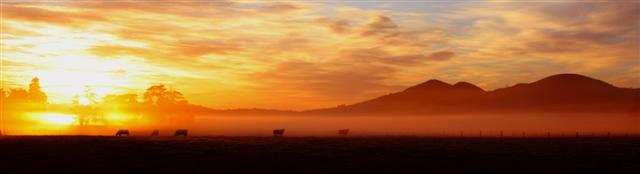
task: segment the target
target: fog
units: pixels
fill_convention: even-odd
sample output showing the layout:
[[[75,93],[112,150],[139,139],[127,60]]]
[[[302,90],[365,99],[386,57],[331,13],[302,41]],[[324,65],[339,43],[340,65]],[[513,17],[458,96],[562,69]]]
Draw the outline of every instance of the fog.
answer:
[[[608,132],[620,134],[635,133],[640,133],[640,117],[618,114],[519,114],[515,115],[452,115],[430,116],[201,116],[197,117],[196,122],[190,126],[194,134],[207,135],[252,136],[270,136],[273,129],[285,128],[288,136],[328,136],[337,135],[337,129],[351,129],[350,135],[358,136],[379,135],[452,136],[460,136],[461,132],[465,136],[499,136],[502,130],[504,136],[522,136],[523,130],[526,136],[546,136],[549,131],[558,136],[565,134],[575,136],[575,132],[581,132],[586,135],[595,134],[604,134]]]
[[[539,113],[537,114],[481,115],[443,115],[421,116],[227,116],[197,115],[192,123],[186,124],[167,124],[161,125],[139,124],[85,127],[73,125],[39,125],[34,122],[27,122],[20,124],[5,123],[5,134],[20,135],[102,135],[111,136],[119,129],[129,129],[133,136],[147,136],[155,129],[160,130],[162,136],[169,136],[177,129],[189,129],[189,134],[193,136],[272,136],[272,129],[286,129],[285,136],[337,136],[337,129],[350,129],[349,136],[477,136],[500,136],[500,131],[505,136],[520,136],[524,133],[526,137],[545,136],[550,133],[554,136],[574,136],[577,131],[582,136],[605,135],[609,132],[622,135],[640,133],[640,117],[623,114],[579,114]]]

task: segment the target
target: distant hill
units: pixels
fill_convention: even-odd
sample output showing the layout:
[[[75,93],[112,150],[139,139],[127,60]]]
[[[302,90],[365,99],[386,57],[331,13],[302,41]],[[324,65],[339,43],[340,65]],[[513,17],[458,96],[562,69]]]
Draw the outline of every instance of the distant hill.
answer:
[[[424,114],[447,113],[475,113],[498,112],[607,112],[636,113],[640,112],[640,89],[620,88],[599,80],[576,74],[558,74],[530,83],[523,83],[512,86],[491,91],[486,91],[468,82],[459,82],[453,85],[437,80],[432,80],[410,87],[405,90],[358,103],[339,107],[313,110],[303,112],[309,114]]]

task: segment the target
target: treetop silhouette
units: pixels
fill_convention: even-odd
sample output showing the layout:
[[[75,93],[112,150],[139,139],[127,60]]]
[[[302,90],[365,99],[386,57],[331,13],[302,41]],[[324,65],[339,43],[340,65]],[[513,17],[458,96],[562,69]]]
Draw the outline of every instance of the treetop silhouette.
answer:
[[[40,81],[38,77],[36,77],[31,80],[31,85],[30,83],[28,93],[29,97],[29,100],[32,102],[40,104],[44,104],[47,103],[47,99],[48,99],[47,95],[42,91],[40,85]]]

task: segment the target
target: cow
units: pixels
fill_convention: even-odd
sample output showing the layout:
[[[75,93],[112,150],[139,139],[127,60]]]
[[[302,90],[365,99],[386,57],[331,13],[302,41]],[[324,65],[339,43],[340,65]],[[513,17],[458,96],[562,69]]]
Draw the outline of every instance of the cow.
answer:
[[[339,131],[338,129],[338,134],[341,135],[345,136],[349,133],[349,129],[340,129]]]
[[[176,136],[186,136],[184,137],[188,136],[188,130],[186,129],[180,129],[176,130],[176,131],[174,135],[174,136],[178,137]]]
[[[153,130],[153,133],[152,131],[151,136],[159,136],[159,130]]]
[[[274,137],[282,137],[284,135],[285,131],[285,129],[274,129],[273,132]]]
[[[122,135],[130,136],[129,130],[123,129],[120,130],[119,129],[115,135],[116,136],[124,136]]]

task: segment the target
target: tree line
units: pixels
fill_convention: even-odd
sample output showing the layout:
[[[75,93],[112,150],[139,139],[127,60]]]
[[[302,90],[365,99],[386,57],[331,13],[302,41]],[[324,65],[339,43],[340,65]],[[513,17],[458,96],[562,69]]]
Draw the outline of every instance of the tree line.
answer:
[[[173,89],[169,89],[164,85],[153,85],[146,89],[142,96],[142,100],[138,100],[138,95],[133,93],[121,94],[111,94],[99,99],[97,95],[90,87],[86,87],[82,94],[74,96],[69,107],[65,112],[70,112],[76,115],[75,124],[82,126],[91,125],[104,125],[111,124],[112,120],[107,117],[111,115],[116,115],[127,118],[126,120],[138,120],[142,119],[156,123],[181,123],[193,121],[193,116],[190,105],[181,92]],[[0,87],[0,103],[2,112],[9,117],[15,117],[25,113],[34,112],[46,112],[52,108],[49,108],[48,97],[46,93],[42,91],[40,84],[40,79],[36,77],[32,79],[27,90],[19,88],[14,88],[6,91]]]
[[[15,88],[11,89],[7,92],[2,88],[0,88],[0,102],[2,107],[2,111],[6,112],[19,110],[34,111],[41,110],[45,109],[48,99],[46,93],[41,90],[40,81],[38,77],[32,79],[27,90],[20,88]]]

